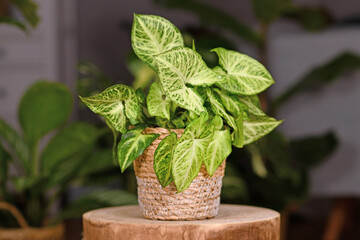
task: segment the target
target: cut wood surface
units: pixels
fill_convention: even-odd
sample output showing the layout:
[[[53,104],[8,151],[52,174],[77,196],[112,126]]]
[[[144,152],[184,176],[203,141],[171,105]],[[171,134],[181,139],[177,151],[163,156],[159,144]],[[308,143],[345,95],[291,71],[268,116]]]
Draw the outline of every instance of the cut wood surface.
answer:
[[[212,219],[192,221],[167,221],[149,220],[142,217],[138,206],[126,206],[100,209],[88,212],[83,215],[84,240],[113,240],[117,239],[136,240],[174,239],[179,240],[212,240],[210,239],[223,240],[239,239],[244,240],[280,240],[280,215],[275,211],[263,208],[247,206],[221,204],[218,216]]]

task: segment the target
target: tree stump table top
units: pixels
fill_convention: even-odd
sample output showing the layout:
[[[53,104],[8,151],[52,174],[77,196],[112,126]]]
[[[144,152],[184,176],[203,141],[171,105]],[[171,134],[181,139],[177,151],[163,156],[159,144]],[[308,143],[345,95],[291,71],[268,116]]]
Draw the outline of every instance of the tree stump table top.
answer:
[[[141,214],[138,206],[125,206],[99,209],[88,212],[83,215],[84,236],[84,240],[113,240],[117,239],[136,240],[180,239],[189,240],[211,240],[209,239],[224,240],[238,239],[245,240],[280,240],[280,215],[275,211],[263,208],[239,205],[234,205],[222,204],[220,206],[219,213],[215,218],[211,219],[191,221],[167,221],[151,220],[143,218]]]

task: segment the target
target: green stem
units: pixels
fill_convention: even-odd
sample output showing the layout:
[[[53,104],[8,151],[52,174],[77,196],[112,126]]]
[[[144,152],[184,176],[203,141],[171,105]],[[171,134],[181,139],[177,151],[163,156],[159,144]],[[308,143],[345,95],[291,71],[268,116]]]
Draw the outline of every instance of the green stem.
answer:
[[[118,132],[117,134],[116,130],[112,129],[114,139],[112,151],[112,155],[114,164],[118,164],[117,157],[117,144]]]

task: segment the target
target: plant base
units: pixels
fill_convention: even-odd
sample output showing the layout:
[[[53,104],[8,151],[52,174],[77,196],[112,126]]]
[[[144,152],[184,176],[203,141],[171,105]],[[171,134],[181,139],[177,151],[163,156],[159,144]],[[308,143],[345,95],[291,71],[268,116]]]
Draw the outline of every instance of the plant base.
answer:
[[[153,163],[154,153],[161,140],[169,134],[168,130],[161,128],[146,128],[144,131],[145,134],[154,133],[162,134],[144,151],[143,155],[134,161],[134,166],[138,187],[138,199],[142,215],[146,218],[160,220],[197,220],[201,219],[212,218],[217,215],[219,209],[221,188],[225,169],[225,160],[211,178],[206,171],[204,164],[198,175],[187,189],[180,193],[176,193],[177,189],[173,183],[164,188],[160,185],[153,169]],[[174,132],[180,137],[183,132],[183,129],[175,129]]]

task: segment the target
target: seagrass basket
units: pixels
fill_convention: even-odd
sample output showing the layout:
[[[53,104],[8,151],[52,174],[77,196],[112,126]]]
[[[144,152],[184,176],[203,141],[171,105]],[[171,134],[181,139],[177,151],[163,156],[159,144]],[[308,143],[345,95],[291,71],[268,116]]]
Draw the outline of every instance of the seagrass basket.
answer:
[[[64,224],[59,224],[55,226],[51,226],[39,228],[30,227],[22,215],[17,209],[16,207],[9,203],[5,202],[0,202],[0,208],[9,211],[13,215],[18,222],[21,228],[0,228],[0,240],[64,240]]]
[[[162,139],[169,135],[169,130],[162,128],[146,128],[143,133],[145,134],[156,133],[160,135],[144,152],[139,158],[134,161],[134,168],[137,181],[138,197],[141,213],[146,218],[160,220],[197,220],[211,218],[217,215],[219,209],[221,188],[225,169],[225,160],[220,166],[211,178],[207,172],[203,163],[199,173],[189,187],[181,193],[177,193],[176,187],[173,182],[168,186],[163,188],[158,181],[153,168],[154,154],[157,147]],[[183,133],[185,129],[173,129],[172,131],[176,133],[179,138]]]

